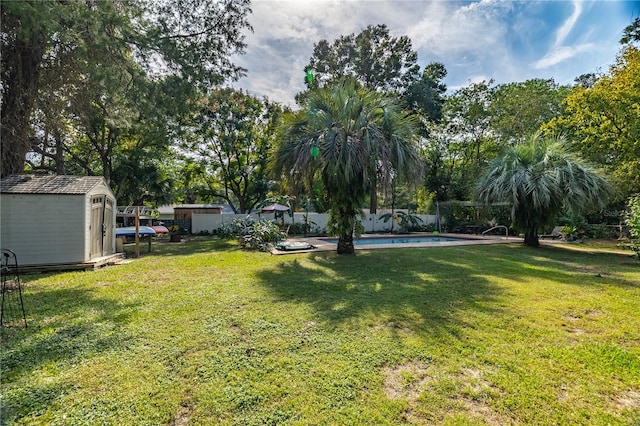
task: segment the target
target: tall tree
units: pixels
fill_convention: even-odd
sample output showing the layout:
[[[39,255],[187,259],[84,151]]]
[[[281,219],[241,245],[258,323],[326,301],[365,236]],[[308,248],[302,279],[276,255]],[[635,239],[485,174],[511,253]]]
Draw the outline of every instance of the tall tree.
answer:
[[[131,103],[125,92],[131,88],[138,91],[138,86],[146,77],[130,57],[131,47],[119,35],[130,32],[131,27],[120,19],[121,12],[115,2],[100,2],[92,8],[81,2],[71,2],[58,11],[70,15],[62,19],[60,30],[55,35],[41,66],[38,94],[32,116],[31,150],[38,155],[29,155],[28,161],[33,168],[62,172],[67,169],[65,159],[75,161],[68,148],[79,142],[79,135],[95,137],[95,119],[100,115],[110,120],[112,129],[115,122],[135,122]],[[105,179],[110,180],[110,167],[106,167],[110,159],[104,155],[104,149],[94,152],[102,164],[96,167],[84,161],[76,165],[68,165],[71,171],[80,167],[86,170],[93,168],[97,173],[104,173]],[[136,99],[134,105],[138,105],[145,96]],[[30,159],[41,160],[36,166]],[[87,132],[88,128],[93,128],[93,132]]]
[[[314,75],[313,81],[305,80],[308,88],[320,87],[347,77],[355,79],[361,84],[369,89],[380,90],[388,90],[406,87],[407,83],[418,79],[419,67],[417,63],[417,54],[413,49],[410,39],[406,36],[395,38],[391,36],[386,25],[369,26],[357,35],[353,34],[339,37],[331,44],[326,40],[322,40],[314,45],[313,53],[308,64],[305,68],[312,68]]]
[[[410,39],[406,36],[392,37],[386,25],[370,25],[358,34],[342,36],[330,43],[326,40],[322,40],[314,45],[314,50],[306,69],[313,69],[314,79],[305,79],[308,89],[320,87],[340,81],[345,78],[352,78],[367,89],[394,94],[402,99],[408,109],[428,119],[439,119],[446,87],[441,80],[447,75],[443,64],[436,63],[428,65],[420,75],[420,67],[417,63],[417,54],[413,49]],[[370,190],[370,212],[375,213],[377,209],[378,193],[386,188],[375,183],[376,174],[372,173],[373,184]],[[424,126],[416,129],[424,134]],[[304,98],[304,94],[298,96],[299,101]]]
[[[460,156],[456,151],[452,138],[446,131],[446,127],[439,125],[432,125],[429,130],[429,137],[424,142],[421,147],[420,154],[424,164],[424,187],[429,193],[434,195],[436,200],[443,201],[452,198],[466,199],[468,195],[464,194],[458,195],[460,191],[454,190],[455,182],[455,174],[459,167]]]
[[[580,152],[583,157],[595,163],[606,167],[618,189],[620,200],[624,200],[631,194],[640,192],[640,116],[639,106],[640,102],[640,50],[633,46],[627,46],[621,53],[606,75],[601,76],[591,88],[575,86],[565,100],[566,110],[564,114],[545,125],[545,131],[553,133],[563,133],[571,136],[574,148]]]
[[[274,169],[277,174],[287,173],[310,186],[316,176],[321,180],[330,206],[329,223],[330,232],[339,238],[337,249],[338,254],[354,253],[353,235],[361,232],[362,226],[358,218],[362,205],[373,181],[375,170],[385,170],[384,179],[389,180],[396,174],[404,174],[411,182],[419,178],[421,164],[415,145],[416,134],[415,119],[403,112],[395,101],[379,93],[359,86],[355,81],[349,80],[335,85],[311,91],[302,111],[287,115],[280,130],[280,139],[274,155]]]
[[[70,39],[66,35],[62,2],[39,2],[35,1],[15,2],[2,1],[0,5],[2,28],[2,81],[1,85],[2,99],[0,130],[3,146],[0,165],[0,177],[23,171],[25,158],[30,148],[30,119],[40,87],[39,83],[44,59],[49,52],[58,52],[50,46],[58,40],[62,46]],[[66,11],[77,8],[77,4],[71,4]]]
[[[425,184],[428,190],[436,195],[439,200],[452,199],[470,199],[473,183],[477,181],[482,169],[498,151],[496,142],[491,129],[491,116],[489,110],[493,94],[492,81],[478,83],[473,83],[456,91],[447,97],[443,106],[443,116],[440,123],[429,125],[429,136],[423,147],[423,155],[427,172]]]
[[[443,114],[442,110],[445,99],[445,95],[447,88],[443,81],[447,74],[446,69],[442,63],[436,62],[426,65],[419,79],[410,82],[406,88],[402,93],[402,98],[405,102],[410,110],[417,113],[427,121],[437,122],[441,120]]]
[[[487,205],[499,202],[509,202],[512,206],[511,215],[514,227],[525,234],[524,245],[539,246],[538,231],[551,223],[557,214],[566,209],[571,212],[580,213],[591,208],[603,208],[610,192],[609,184],[594,168],[566,150],[566,142],[561,138],[543,138],[536,134],[524,143],[507,148],[505,152],[493,160],[487,168],[477,187],[476,198]]]
[[[270,184],[266,168],[269,151],[273,143],[276,124],[281,114],[281,107],[266,100],[263,101],[231,88],[224,88],[214,92],[201,102],[201,110],[194,123],[192,140],[186,150],[196,155],[206,174],[205,179],[209,184],[209,195],[226,200],[235,212],[245,213],[250,211],[266,197]]]
[[[592,88],[598,80],[598,76],[594,73],[587,73],[579,76],[574,79],[575,86],[576,85],[586,89]]]
[[[623,32],[623,36],[620,41],[621,44],[630,44],[636,42],[640,42],[640,17],[636,17],[632,23],[626,27]]]
[[[250,12],[249,0],[186,0],[178,2],[167,0],[152,2],[115,0],[48,1],[1,2],[2,12],[2,124],[3,146],[0,176],[22,171],[26,154],[30,149],[30,137],[32,133],[30,122],[36,99],[43,96],[42,90],[48,90],[51,99],[81,87],[87,74],[79,71],[86,65],[100,68],[106,56],[110,56],[108,63],[126,62],[132,59],[146,66],[146,72],[156,80],[160,76],[174,75],[187,83],[185,87],[205,89],[242,74],[243,70],[229,61],[231,54],[241,53],[245,46],[242,31],[250,27],[246,16]],[[43,85],[41,79],[45,68],[66,78],[48,80]],[[53,104],[63,109],[67,103]],[[55,117],[57,113],[49,111],[49,116]]]
[[[436,121],[441,117],[443,98],[447,88],[443,81],[447,73],[443,64],[436,62],[426,65],[421,74],[417,61],[418,57],[412,46],[411,40],[406,36],[392,37],[386,25],[369,25],[358,34],[342,36],[330,43],[324,39],[314,45],[313,53],[305,69],[310,70],[314,78],[304,78],[308,89],[322,87],[333,82],[338,82],[345,78],[352,78],[368,89],[384,92],[391,92],[400,97],[411,111],[423,114],[426,119]]]
[[[234,64],[231,60],[232,55],[243,53],[246,46],[244,30],[252,30],[247,17],[251,11],[250,0],[165,0],[145,1],[137,0],[142,10],[141,19],[134,21],[139,23],[131,37],[130,41],[135,48],[135,55],[150,73],[158,72],[159,65],[161,74],[177,75],[200,90],[206,92],[228,80],[234,80],[246,74],[246,70]]]
[[[497,140],[503,144],[513,144],[523,140],[540,130],[541,125],[562,114],[563,110],[563,101],[571,88],[557,85],[553,79],[532,79],[522,82],[518,82],[499,85],[493,90],[488,110],[490,117],[490,127]]]

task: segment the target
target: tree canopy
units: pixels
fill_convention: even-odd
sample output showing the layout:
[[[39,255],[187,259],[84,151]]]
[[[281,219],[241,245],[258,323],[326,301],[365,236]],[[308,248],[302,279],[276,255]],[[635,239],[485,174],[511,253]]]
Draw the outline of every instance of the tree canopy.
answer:
[[[640,116],[638,106],[640,102],[640,51],[631,45],[623,50],[607,74],[600,77],[592,87],[575,86],[565,100],[566,110],[563,115],[549,122],[545,127],[545,131],[570,135],[575,149],[581,153],[583,157],[606,168],[618,190],[620,199],[624,199],[631,194],[640,192]]]
[[[375,181],[377,172],[383,171],[383,179],[390,179],[394,173],[414,177],[421,172],[421,166],[415,145],[417,135],[415,129],[415,118],[404,113],[396,102],[380,93],[361,87],[354,80],[345,80],[340,83],[311,91],[302,110],[285,116],[280,132],[280,141],[274,152],[274,169],[277,174],[288,173],[310,186],[316,177],[322,181],[330,209],[329,220],[329,232],[339,237],[337,253],[354,253],[353,236],[362,230],[358,217],[366,195]]]
[[[417,54],[413,49],[411,41],[407,36],[392,37],[386,25],[370,25],[359,33],[340,37],[331,43],[326,40],[322,40],[315,44],[313,53],[305,69],[313,74],[313,79],[306,78],[305,82],[308,89],[323,87],[350,77],[367,89],[389,94],[400,98],[404,108],[421,118],[417,131],[422,135],[426,135],[426,122],[441,120],[446,86],[442,81],[447,73],[443,63],[429,63],[420,74]],[[377,185],[374,174],[370,191],[370,211],[375,214],[378,204],[378,193],[387,189],[382,185]],[[306,94],[299,94],[298,99],[302,102]]]
[[[506,149],[504,153],[491,162],[477,186],[476,199],[488,205],[500,202],[508,202],[512,205],[511,215],[514,227],[525,234],[524,244],[536,247],[539,243],[537,234],[543,227],[551,225],[556,215],[564,209],[578,213],[590,208],[603,208],[606,204],[610,189],[608,182],[590,165],[566,150],[566,142],[561,138],[542,138],[537,134],[525,142]]]
[[[245,49],[244,32],[249,29],[250,0],[112,0],[0,2],[2,26],[1,119],[2,144],[0,176],[26,171],[105,176],[120,201],[130,204],[225,200],[235,211],[248,212],[256,203],[286,187],[289,194],[311,197],[317,205],[344,205],[351,199],[350,218],[367,198],[372,212],[376,211],[378,196],[408,208],[417,182],[423,206],[431,200],[469,199],[486,166],[507,147],[516,147],[541,129],[545,135],[565,134],[572,150],[593,163],[604,167],[618,191],[614,201],[621,203],[632,194],[640,192],[640,113],[640,52],[637,47],[640,18],[624,29],[620,54],[607,73],[577,76],[574,87],[557,85],[553,79],[538,79],[495,85],[492,80],[476,82],[447,93],[445,64],[434,62],[421,68],[409,36],[392,36],[386,25],[369,25],[360,32],[314,43],[305,78],[308,90],[297,97],[302,111],[286,115],[277,144],[275,131],[283,113],[281,106],[223,86],[246,72],[230,59]],[[278,147],[280,170],[290,165],[292,173],[269,176],[266,166],[273,145]],[[357,221],[337,223],[335,229],[357,229]],[[349,184],[369,193],[348,192]],[[421,171],[426,170],[425,181],[415,182]]]
[[[522,82],[517,82],[498,85],[493,92],[488,110],[492,132],[499,141],[504,144],[513,144],[523,140],[539,131],[542,125],[552,119],[561,115],[563,111],[563,101],[571,88],[564,86],[560,86],[552,79],[532,79]]]
[[[305,80],[308,88],[319,87],[346,77],[353,78],[368,89],[387,90],[406,87],[407,83],[418,79],[419,67],[417,63],[417,53],[413,50],[411,41],[406,35],[396,38],[391,36],[386,25],[370,25],[357,35],[353,34],[339,37],[331,45],[326,39],[314,44],[313,53],[308,64],[305,68],[312,68],[314,73],[314,79],[310,81]]]
[[[305,78],[305,83],[308,89],[322,87],[333,82],[338,82],[345,78],[352,78],[368,89],[384,92],[398,94],[405,103],[405,106],[413,112],[420,113],[427,119],[436,121],[440,119],[446,86],[443,81],[447,74],[444,64],[436,62],[427,64],[421,74],[417,54],[413,49],[411,41],[408,36],[392,37],[386,25],[369,25],[359,33],[339,37],[331,43],[324,39],[314,44],[313,53],[305,69],[312,73],[313,79]]]
[[[211,86],[242,75],[244,71],[230,62],[230,56],[243,50],[245,46],[242,31],[251,28],[246,18],[249,11],[249,0],[189,0],[178,2],[167,0],[153,2],[112,0],[102,1],[49,1],[2,2],[2,122],[3,147],[0,176],[23,171],[27,154],[35,143],[35,151],[57,163],[56,171],[63,170],[62,142],[71,140],[78,123],[68,120],[79,112],[86,119],[82,125],[86,137],[91,137],[86,128],[90,120],[94,122],[91,133],[109,134],[115,144],[121,143],[111,137],[129,130],[130,124],[145,116],[144,127],[148,127],[148,113],[131,112],[126,98],[136,96],[138,101],[150,98],[154,95],[163,96],[162,90],[179,87],[182,94],[174,100],[179,104],[198,90],[208,90]],[[102,158],[102,172],[108,180],[111,167],[104,167],[114,149],[101,147],[96,154]],[[107,130],[96,129],[94,117],[102,115]],[[67,161],[75,162],[79,160],[70,149],[66,149]],[[161,83],[173,76],[171,86]],[[55,144],[43,139],[44,135],[56,140]],[[93,142],[87,146],[97,148]]]
[[[201,165],[196,169],[207,186],[206,196],[223,200],[229,204],[235,212],[248,213],[260,202],[264,200],[270,188],[270,181],[267,171],[268,154],[273,144],[276,125],[282,112],[281,107],[266,100],[260,100],[242,92],[229,88],[223,88],[215,91],[198,102],[200,109],[195,115],[190,126],[190,132],[183,146],[184,155]]]
[[[631,24],[626,27],[623,32],[623,36],[620,41],[621,44],[628,44],[636,42],[640,42],[640,17],[636,17]]]

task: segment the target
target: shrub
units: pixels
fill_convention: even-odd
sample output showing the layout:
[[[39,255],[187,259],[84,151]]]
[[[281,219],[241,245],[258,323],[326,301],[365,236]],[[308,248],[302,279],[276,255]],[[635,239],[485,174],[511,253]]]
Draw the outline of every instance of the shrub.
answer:
[[[400,232],[409,232],[413,230],[418,229],[420,225],[423,221],[420,217],[412,214],[407,214],[403,212],[399,211],[394,213],[387,213],[380,216],[380,217],[385,223],[392,219],[398,224],[400,228]]]
[[[220,233],[221,238],[237,238],[241,246],[246,248],[255,249],[262,251],[267,251],[270,245],[276,243],[282,239],[286,238],[286,234],[280,231],[278,225],[271,220],[263,219],[257,221],[249,216],[242,219],[236,219],[230,224],[224,227]]]
[[[586,236],[590,238],[599,239],[617,238],[617,236],[612,235],[618,231],[616,231],[608,225],[598,224],[588,225],[586,229]]]
[[[628,210],[626,214],[626,223],[629,227],[629,232],[631,239],[629,246],[637,255],[640,261],[640,194],[637,194],[629,198],[628,205]]]

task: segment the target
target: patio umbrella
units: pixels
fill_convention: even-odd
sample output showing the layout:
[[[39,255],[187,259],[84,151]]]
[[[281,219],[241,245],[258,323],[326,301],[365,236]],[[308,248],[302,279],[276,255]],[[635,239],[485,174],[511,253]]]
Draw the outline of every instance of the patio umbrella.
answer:
[[[282,211],[281,212],[290,210],[290,207],[285,205],[279,204],[276,204],[278,203],[267,206],[266,206],[261,209],[261,213],[264,213],[275,212]]]
[[[261,213],[268,213],[273,212],[274,214],[274,219],[278,218],[277,217],[277,212],[282,212],[289,211],[291,207],[276,203],[271,205],[263,207],[261,210]],[[282,216],[282,225],[284,228],[284,216]]]
[[[436,230],[439,232],[441,232],[441,222],[439,205],[437,201],[436,202]]]

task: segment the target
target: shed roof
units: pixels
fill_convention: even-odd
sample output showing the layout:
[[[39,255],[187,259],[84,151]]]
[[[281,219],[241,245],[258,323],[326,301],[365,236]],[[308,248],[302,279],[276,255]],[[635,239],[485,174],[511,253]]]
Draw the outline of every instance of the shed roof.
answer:
[[[21,174],[19,175],[10,175],[0,180],[0,193],[40,194],[85,194],[98,185],[105,183],[104,178],[100,176],[81,176],[59,175],[35,175]]]
[[[228,211],[232,211],[231,207],[227,205],[217,204],[172,204],[170,205],[162,205],[157,208],[157,211],[161,214],[173,214],[175,209],[210,209],[222,209],[223,212]]]
[[[176,209],[223,209],[224,206],[220,205],[206,204],[184,204],[180,205],[174,205],[173,208]]]

